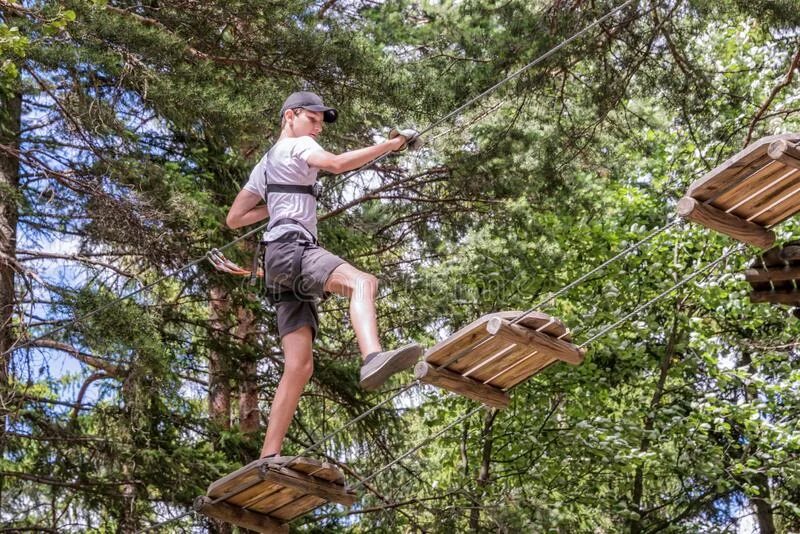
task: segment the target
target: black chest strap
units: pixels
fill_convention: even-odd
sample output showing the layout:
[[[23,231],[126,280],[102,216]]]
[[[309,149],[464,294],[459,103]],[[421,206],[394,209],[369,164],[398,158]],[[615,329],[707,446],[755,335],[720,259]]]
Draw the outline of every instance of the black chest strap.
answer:
[[[312,185],[282,184],[267,183],[266,188],[266,194],[277,193],[304,194],[310,195],[317,198],[319,194],[319,188],[316,184]]]

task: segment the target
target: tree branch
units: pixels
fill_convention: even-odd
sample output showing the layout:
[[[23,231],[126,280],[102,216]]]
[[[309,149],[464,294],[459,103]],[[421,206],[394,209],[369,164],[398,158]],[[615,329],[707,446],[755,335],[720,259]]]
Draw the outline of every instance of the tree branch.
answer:
[[[119,379],[124,378],[127,374],[127,370],[119,366],[111,364],[106,360],[102,359],[90,354],[83,352],[68,344],[48,339],[40,339],[29,343],[28,346],[33,346],[58,350],[69,354],[78,360],[86,364],[101,370],[105,372],[110,377]]]
[[[745,147],[750,144],[756,125],[761,119],[763,115],[781,90],[791,84],[793,79],[795,70],[800,66],[800,48],[798,48],[792,60],[789,68],[782,82],[773,88],[769,96],[759,109],[751,121],[744,144]]]

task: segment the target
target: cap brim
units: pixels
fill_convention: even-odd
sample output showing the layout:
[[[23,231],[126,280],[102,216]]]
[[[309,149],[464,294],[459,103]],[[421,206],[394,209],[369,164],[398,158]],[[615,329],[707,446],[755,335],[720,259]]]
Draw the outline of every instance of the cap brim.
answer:
[[[338,116],[337,110],[323,105],[310,105],[308,106],[301,106],[305,109],[318,112],[323,112],[324,116],[323,120],[328,123],[332,123],[336,121]]]

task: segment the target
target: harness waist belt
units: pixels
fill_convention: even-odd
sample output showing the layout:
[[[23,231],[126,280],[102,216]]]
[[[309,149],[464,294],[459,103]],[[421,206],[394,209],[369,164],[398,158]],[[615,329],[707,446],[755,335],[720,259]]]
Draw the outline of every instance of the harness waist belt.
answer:
[[[285,234],[277,239],[268,241],[269,242],[275,242],[298,241],[306,240],[316,245],[317,244],[317,240],[309,230],[298,220],[291,218],[281,218],[270,223],[267,229],[269,231],[278,226],[290,224],[296,225],[302,228],[308,234],[306,235],[299,232],[289,232]],[[298,236],[295,238],[290,240],[289,236]]]
[[[310,241],[307,235],[298,231],[288,232],[289,233],[284,234],[277,238],[272,240],[266,241],[263,243],[273,243],[277,242],[280,243],[302,241]]]

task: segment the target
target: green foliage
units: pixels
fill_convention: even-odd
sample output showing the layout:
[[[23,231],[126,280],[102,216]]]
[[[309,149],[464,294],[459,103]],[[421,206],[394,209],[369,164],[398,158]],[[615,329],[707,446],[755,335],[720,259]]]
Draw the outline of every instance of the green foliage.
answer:
[[[611,3],[467,2],[314,3],[210,2],[187,9],[185,2],[41,2],[0,28],[4,84],[20,80],[24,99],[20,189],[0,192],[18,198],[20,250],[58,245],[58,265],[24,260],[45,282],[31,290],[19,274],[20,314],[32,338],[56,322],[83,316],[53,337],[68,348],[37,347],[14,353],[2,457],[3,491],[0,507],[5,527],[129,532],[185,511],[210,482],[255,457],[265,427],[262,415],[255,432],[243,429],[249,387],[266,415],[284,362],[272,314],[241,280],[214,272],[205,262],[98,314],[85,316],[237,236],[222,225],[227,208],[253,166],[277,136],[277,111],[287,92],[307,87],[336,103],[342,117],[320,140],[332,152],[365,146],[394,122],[428,125],[611,9]],[[381,278],[379,325],[386,347],[414,338],[430,345],[487,312],[540,306],[569,325],[581,343],[721,255],[732,242],[697,226],[675,226],[551,302],[547,297],[668,222],[689,183],[761,135],[799,130],[796,83],[779,87],[796,52],[797,14],[784,2],[694,1],[637,5],[430,132],[423,151],[383,160],[374,170],[351,177],[327,177],[321,211],[333,210],[383,184],[388,188],[319,225],[325,247]],[[732,275],[749,264],[750,250],[662,299],[590,344],[584,365],[555,364],[512,390],[511,407],[497,414],[481,411],[371,481],[352,514],[330,506],[292,524],[298,531],[721,532],[756,504],[769,502],[771,522],[787,533],[800,528],[798,323],[784,309],[749,303],[746,286]],[[357,389],[358,351],[343,298],[324,303],[312,381],[301,401],[283,452],[298,452],[385,398]],[[321,445],[315,453],[366,477],[474,408],[465,399],[423,386],[406,394]],[[249,264],[249,245],[224,251],[239,264]],[[799,225],[790,222],[778,228],[782,239],[794,237]],[[411,376],[404,372],[388,384],[400,388]],[[187,519],[174,528],[198,528],[201,520]],[[223,397],[232,402],[226,409],[208,402]]]
[[[18,26],[9,26],[4,22],[0,22],[0,57],[4,58],[0,64],[0,89],[5,93],[12,89],[19,76],[19,71],[17,65],[17,61],[24,56],[28,44],[28,40],[25,36],[20,34]]]

